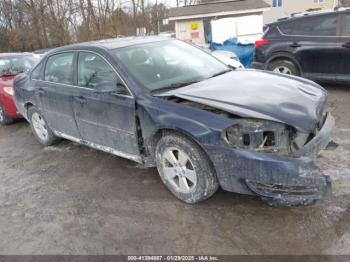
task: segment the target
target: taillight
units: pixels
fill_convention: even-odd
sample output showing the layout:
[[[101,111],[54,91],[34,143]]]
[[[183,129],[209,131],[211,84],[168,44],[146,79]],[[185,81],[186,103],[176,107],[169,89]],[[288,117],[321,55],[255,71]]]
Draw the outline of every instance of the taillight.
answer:
[[[14,92],[13,87],[7,86],[2,89],[9,95],[12,96],[14,95]]]
[[[268,45],[270,41],[266,39],[260,39],[262,40],[257,40],[255,43],[255,48],[258,48],[262,46]]]

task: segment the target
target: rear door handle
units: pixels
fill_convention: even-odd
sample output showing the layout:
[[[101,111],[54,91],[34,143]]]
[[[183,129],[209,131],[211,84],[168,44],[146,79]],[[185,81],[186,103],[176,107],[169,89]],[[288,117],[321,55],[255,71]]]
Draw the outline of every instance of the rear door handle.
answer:
[[[85,104],[86,103],[86,99],[84,97],[80,96],[77,96],[73,98],[81,104]]]
[[[44,89],[42,88],[37,88],[36,91],[37,89],[37,93],[42,94],[44,93]]]
[[[342,46],[346,48],[350,48],[350,42],[346,42],[348,43],[344,43]]]
[[[299,43],[295,42],[291,44],[290,47],[297,48],[297,47],[301,47],[301,45]]]

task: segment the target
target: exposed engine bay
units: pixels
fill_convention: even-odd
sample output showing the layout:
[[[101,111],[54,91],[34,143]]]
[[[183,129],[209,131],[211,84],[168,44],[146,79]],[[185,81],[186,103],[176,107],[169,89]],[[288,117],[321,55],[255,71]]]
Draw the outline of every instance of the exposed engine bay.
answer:
[[[243,118],[213,107],[184,99],[175,97],[168,97],[169,100],[177,103],[193,107],[223,116],[232,119],[237,119],[238,124],[227,129],[224,134],[226,140],[234,148],[246,150],[253,150],[259,152],[272,153],[291,156],[311,140],[315,135],[314,133],[308,134],[299,132],[294,128],[282,123],[260,119],[248,118]]]

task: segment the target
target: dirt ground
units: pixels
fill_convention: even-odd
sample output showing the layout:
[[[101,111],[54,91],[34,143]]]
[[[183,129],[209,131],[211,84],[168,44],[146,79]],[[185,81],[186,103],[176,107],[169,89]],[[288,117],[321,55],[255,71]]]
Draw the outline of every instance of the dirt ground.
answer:
[[[334,140],[340,145],[335,151],[323,151],[317,161],[333,181],[333,195],[317,206],[292,208],[278,208],[270,207],[255,197],[240,195],[219,190],[214,197],[203,203],[194,205],[184,204],[173,197],[162,184],[155,169],[145,169],[130,161],[66,141],[53,147],[44,148],[36,142],[27,123],[22,121],[7,127],[0,127],[0,254],[214,254],[350,254],[350,88],[329,87],[329,109],[336,118],[337,126]]]

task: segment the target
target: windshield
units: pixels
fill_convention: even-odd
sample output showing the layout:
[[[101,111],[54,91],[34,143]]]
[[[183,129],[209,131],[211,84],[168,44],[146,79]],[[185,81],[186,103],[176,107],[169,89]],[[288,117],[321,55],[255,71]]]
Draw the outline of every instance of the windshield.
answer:
[[[34,56],[11,56],[7,57],[0,57],[0,76],[13,76],[23,72],[25,72],[29,70],[35,65],[38,60],[39,59]]]
[[[149,90],[154,91],[169,88],[177,88],[189,84],[201,81],[228,71],[228,67],[207,53],[197,48],[183,42],[176,40],[170,40],[146,44],[133,46],[111,50],[112,55],[121,61],[125,66],[133,77],[137,79],[139,83]]]

